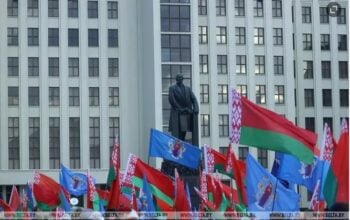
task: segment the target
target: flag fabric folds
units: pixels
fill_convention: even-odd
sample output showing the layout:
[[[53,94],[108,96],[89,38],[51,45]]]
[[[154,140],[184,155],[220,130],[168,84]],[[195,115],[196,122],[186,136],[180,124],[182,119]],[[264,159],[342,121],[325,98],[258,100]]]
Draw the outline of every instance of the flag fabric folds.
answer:
[[[144,174],[143,181],[143,185],[141,189],[140,190],[140,194],[141,208],[138,210],[140,211],[153,212],[157,211],[156,210],[154,205],[153,196],[150,190],[149,184],[147,180],[147,176],[145,175]]]
[[[19,194],[17,190],[17,187],[14,185],[13,185],[10,198],[9,202],[9,206],[13,209],[12,210],[16,211],[20,208],[21,204],[21,199]]]
[[[71,207],[67,197],[66,196],[62,188],[61,189],[59,195],[60,201],[61,201],[60,205],[62,209],[66,212],[70,212],[71,211]]]
[[[73,172],[67,168],[62,164],[61,165],[59,176],[60,183],[71,195],[78,196],[84,195],[87,191],[87,178],[86,174],[81,173],[77,172]]]
[[[185,190],[184,181],[180,179],[179,174],[178,175],[176,168],[175,170],[175,192],[175,196],[174,207],[176,211],[182,211],[187,212],[191,211],[187,196],[187,194]]]
[[[278,179],[268,172],[249,154],[247,155],[246,164],[247,168],[246,181],[248,201],[248,210],[251,211],[299,211],[299,195],[292,190],[284,187],[278,180]]]
[[[100,211],[100,202],[97,191],[96,190],[94,182],[92,176],[91,176],[88,171],[87,178],[88,183],[87,192],[87,208],[93,209],[95,211]]]
[[[59,194],[61,189],[59,184],[56,181],[49,177],[43,174],[36,171],[34,177],[33,188],[33,192],[36,202],[37,200],[37,206],[41,209],[39,210],[48,211],[55,209],[60,203]]]
[[[232,89],[229,94],[229,127],[230,133],[229,135],[231,143],[242,144],[259,148],[264,149],[282,152],[296,156],[297,158],[306,163],[312,163],[314,148],[316,144],[316,134],[296,126],[291,122],[276,113],[261,107],[253,103],[244,97],[241,96],[236,90]]]
[[[119,143],[118,138],[115,138],[113,148],[111,159],[110,167],[107,178],[107,186],[111,187],[112,181],[119,177],[120,163],[120,147]]]
[[[198,168],[201,155],[201,150],[197,147],[176,138],[170,135],[155,129],[151,129],[150,139],[149,152],[149,157],[160,157],[180,164],[187,167],[194,169]]]
[[[207,173],[214,173],[217,171],[220,173],[227,175],[229,175],[225,170],[225,166],[227,162],[227,159],[225,155],[223,155],[219,152],[212,148],[208,146],[203,146],[204,162],[204,168]]]

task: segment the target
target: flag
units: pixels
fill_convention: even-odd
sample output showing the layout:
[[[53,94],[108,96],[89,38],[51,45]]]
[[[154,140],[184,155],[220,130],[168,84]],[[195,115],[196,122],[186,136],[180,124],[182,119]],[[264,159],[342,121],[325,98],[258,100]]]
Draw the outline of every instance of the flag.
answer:
[[[9,206],[13,209],[12,210],[16,211],[20,208],[21,204],[21,199],[19,194],[15,185],[13,185],[10,198],[9,202]]]
[[[112,181],[112,185],[107,205],[108,209],[117,209],[119,206],[120,193],[121,193],[120,189],[120,185],[119,178],[117,178]]]
[[[135,189],[134,185],[132,185],[132,189],[131,200],[131,209],[137,211],[138,211],[137,206],[136,192]]]
[[[237,160],[230,143],[227,153],[227,160],[226,164],[225,169],[227,173],[231,173],[231,175],[235,177],[235,181],[237,186],[240,203],[243,204],[247,205],[247,199],[245,187],[244,179],[246,171],[245,163],[243,161]]]
[[[155,212],[156,210],[154,205],[153,196],[150,190],[149,184],[147,180],[147,176],[145,175],[144,174],[143,181],[143,185],[141,189],[140,188],[141,201],[141,205],[143,205],[141,211]]]
[[[102,202],[103,206],[107,206],[110,196],[110,192],[108,190],[104,190],[102,189],[96,188],[96,190],[98,194],[100,201],[101,204]]]
[[[32,184],[28,183],[27,183],[24,188],[23,191],[24,189],[23,195],[24,193],[27,199],[27,202],[26,202],[28,211],[33,211],[34,207],[34,201],[32,189]]]
[[[324,211],[324,201],[319,201],[320,185],[321,180],[319,179],[318,179],[314,190],[312,196],[311,201],[310,199],[309,209],[315,211]]]
[[[112,181],[117,178],[118,178],[120,167],[120,147],[119,142],[117,136],[114,141],[113,149],[111,158],[111,162],[110,167],[107,178],[107,186],[111,186]]]
[[[175,182],[176,188],[175,186],[176,191],[175,192],[175,196],[174,207],[176,211],[182,211],[187,212],[191,211],[190,208],[188,201],[187,195],[184,187],[184,183],[183,180],[180,179],[179,174],[178,175],[176,168],[175,170]]]
[[[62,164],[61,163],[61,167],[59,175],[60,185],[62,185],[71,195],[78,196],[84,195],[87,191],[87,178],[86,174],[75,172],[73,172],[67,168]]]
[[[247,155],[246,164],[247,168],[246,181],[248,201],[248,211],[299,211],[299,195],[292,190],[284,187],[278,180],[278,179],[268,172],[249,154]]]
[[[56,181],[49,177],[43,174],[36,171],[34,177],[33,188],[33,192],[35,199],[36,199],[38,208],[43,211],[50,211],[56,208],[60,203],[59,194],[61,189],[60,186]]]
[[[194,188],[195,190],[202,202],[204,206],[208,208],[211,211],[215,211],[216,209],[215,205],[212,202],[208,201],[208,200],[195,186]]]
[[[171,207],[173,206],[174,188],[172,180],[167,176],[158,170],[148,165],[141,160],[137,156],[130,154],[129,156],[125,174],[121,185],[129,185],[133,184],[139,188],[141,188],[143,184],[143,177],[145,174],[150,185],[150,189],[153,195],[166,203]]]
[[[323,192],[328,207],[330,207],[336,202],[349,203],[349,133],[347,123],[345,119],[342,119],[342,130],[341,135],[334,151],[333,158],[330,165],[330,168],[327,174],[324,185]]]
[[[316,134],[296,126],[291,122],[279,115],[258,105],[253,103],[244,97],[241,97],[236,90],[232,89],[229,94],[230,95],[229,112],[229,125],[230,135],[229,135],[231,143],[241,144],[269,150],[282,152],[296,156],[297,158],[306,163],[312,163],[313,159],[313,154],[317,139]]]
[[[174,162],[193,169],[198,169],[199,164],[201,156],[201,150],[197,147],[176,138],[168,134],[162,132],[155,129],[151,129],[150,139],[149,152],[149,157],[160,157]]]
[[[192,210],[192,205],[190,193],[188,184],[186,182],[185,190],[186,188],[186,195],[188,202],[190,210]]]
[[[226,157],[219,152],[212,148],[208,146],[203,146],[204,162],[204,168],[207,173],[213,173],[217,171],[220,173],[227,175],[229,175],[225,170],[225,165],[227,162],[227,161]]]
[[[87,208],[92,209],[95,211],[100,211],[100,202],[97,191],[96,190],[95,185],[93,181],[93,179],[89,172],[87,174],[88,185],[87,190]]]
[[[71,211],[71,207],[69,202],[62,188],[61,189],[59,195],[60,201],[61,201],[60,205],[62,209],[66,212],[70,212]]]
[[[1,199],[0,200],[0,210],[2,209],[5,213],[4,212],[4,217],[9,218],[7,219],[12,219],[12,218],[15,214],[14,210],[12,210],[12,209],[6,202]],[[2,212],[1,210],[0,213]]]

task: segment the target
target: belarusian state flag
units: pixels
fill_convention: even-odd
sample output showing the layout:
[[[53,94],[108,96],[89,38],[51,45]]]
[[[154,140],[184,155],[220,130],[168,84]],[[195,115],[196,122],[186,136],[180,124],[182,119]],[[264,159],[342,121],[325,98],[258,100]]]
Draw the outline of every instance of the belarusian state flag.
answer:
[[[148,165],[136,156],[130,153],[126,169],[122,183],[122,185],[130,185],[134,184],[137,188],[142,188],[143,184],[143,176],[146,175],[152,194],[166,203],[171,207],[173,207],[174,190],[174,186],[172,180],[167,176],[158,170]]]
[[[204,167],[206,172],[209,173],[215,173],[216,171],[220,173],[228,175],[225,171],[225,165],[227,162],[227,161],[226,157],[219,152],[212,148],[208,146],[203,146],[204,160]]]
[[[88,181],[87,199],[87,208],[92,209],[95,211],[100,211],[100,200],[96,189],[93,181],[92,177],[88,171],[87,177]]]
[[[313,163],[313,154],[317,139],[317,135],[314,133],[298,127],[283,117],[252,102],[239,94],[236,90],[232,89],[230,92],[229,115],[230,115],[229,120],[230,139],[231,143],[241,144],[269,150],[282,152],[294,155],[302,161],[306,163]]]
[[[118,138],[115,138],[113,147],[113,151],[112,151],[110,167],[107,178],[107,186],[111,187],[112,181],[119,177],[120,163],[120,147],[119,143]]]
[[[34,178],[33,189],[33,193],[35,198],[37,202],[37,205],[41,211],[50,211],[56,208],[60,203],[59,194],[61,189],[59,184],[56,181],[49,177],[41,173],[37,172],[35,172]]]

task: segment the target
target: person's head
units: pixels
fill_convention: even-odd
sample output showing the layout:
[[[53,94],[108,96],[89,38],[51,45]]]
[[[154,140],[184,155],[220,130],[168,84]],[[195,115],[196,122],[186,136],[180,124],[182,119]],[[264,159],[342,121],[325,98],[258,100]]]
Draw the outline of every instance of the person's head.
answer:
[[[181,74],[177,74],[176,76],[176,80],[177,84],[181,84],[183,80],[183,75]]]

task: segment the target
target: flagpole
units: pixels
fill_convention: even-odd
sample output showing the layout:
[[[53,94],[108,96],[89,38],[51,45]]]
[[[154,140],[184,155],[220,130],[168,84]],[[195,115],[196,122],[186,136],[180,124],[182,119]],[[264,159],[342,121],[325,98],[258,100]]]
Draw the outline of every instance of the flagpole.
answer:
[[[275,188],[273,198],[272,210],[271,210],[273,213],[274,207],[276,194],[278,181],[278,178],[276,178]]]

